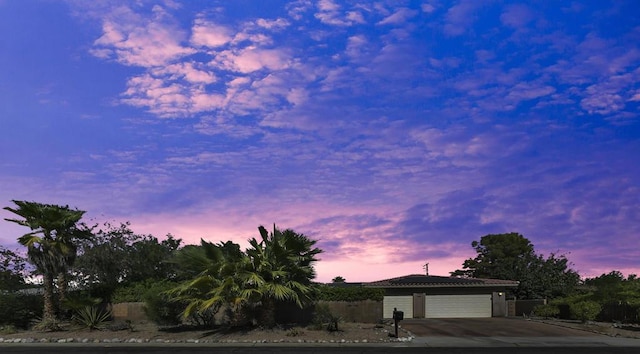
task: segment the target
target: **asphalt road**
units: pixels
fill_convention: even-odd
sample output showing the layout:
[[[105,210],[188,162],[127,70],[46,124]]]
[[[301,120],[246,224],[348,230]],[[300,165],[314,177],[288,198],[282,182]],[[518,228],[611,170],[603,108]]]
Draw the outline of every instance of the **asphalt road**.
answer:
[[[147,347],[139,346],[129,347],[125,346],[107,347],[58,345],[37,347],[38,346],[6,346],[0,347],[2,353],[12,354],[41,353],[62,354],[66,353],[81,354],[126,354],[130,353],[149,354],[190,354],[194,353],[223,354],[235,354],[244,353],[257,354],[261,353],[268,354],[321,353],[364,354],[401,353],[460,354],[464,353],[473,354],[512,354],[516,353],[527,354],[541,353],[548,354],[567,354],[571,353],[590,354],[637,354],[639,347],[619,347],[601,348],[593,347],[511,347],[493,348],[489,347],[479,348],[441,348],[407,347],[364,346],[354,347],[288,347],[272,346],[250,347],[180,347],[176,346],[166,347]]]

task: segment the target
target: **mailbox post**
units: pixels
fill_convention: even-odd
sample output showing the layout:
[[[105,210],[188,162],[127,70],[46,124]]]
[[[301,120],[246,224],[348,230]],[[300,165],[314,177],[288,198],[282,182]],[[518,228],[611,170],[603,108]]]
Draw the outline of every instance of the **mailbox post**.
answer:
[[[403,320],[403,315],[404,315],[403,311],[398,311],[397,308],[394,308],[393,312],[393,316],[395,331],[395,337],[398,338],[398,324],[400,320]]]

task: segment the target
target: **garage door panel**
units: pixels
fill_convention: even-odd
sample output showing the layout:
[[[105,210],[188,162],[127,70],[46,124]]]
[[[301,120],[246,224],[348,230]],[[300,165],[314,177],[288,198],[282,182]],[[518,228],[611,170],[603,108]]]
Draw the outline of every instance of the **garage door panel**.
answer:
[[[480,294],[478,295],[427,295],[425,299],[425,314],[427,318],[459,318],[482,317],[491,317],[491,294]]]
[[[413,318],[413,296],[385,296],[383,300],[383,318],[393,318],[393,309],[396,308],[400,311],[404,311],[404,318]]]

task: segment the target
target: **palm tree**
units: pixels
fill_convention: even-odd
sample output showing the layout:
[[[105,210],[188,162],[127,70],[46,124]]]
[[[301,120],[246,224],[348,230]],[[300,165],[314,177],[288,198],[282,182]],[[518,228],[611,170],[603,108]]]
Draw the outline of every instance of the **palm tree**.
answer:
[[[318,260],[314,257],[323,251],[313,246],[317,242],[291,230],[279,231],[274,224],[273,232],[269,233],[264,227],[259,226],[260,241],[254,238],[249,240],[250,248],[243,253],[237,244],[230,241],[218,245],[201,240],[201,247],[185,248],[178,253],[176,262],[185,268],[198,269],[199,273],[195,278],[168,292],[175,300],[189,302],[184,313],[185,318],[197,313],[209,310],[217,311],[221,306],[228,306],[233,309],[236,315],[242,314],[251,309],[258,309],[258,320],[261,325],[269,327],[275,325],[275,313],[277,302],[291,302],[302,308],[313,300],[313,287],[311,281],[316,275],[312,264]]]
[[[298,307],[302,308],[313,300],[313,287],[311,282],[315,277],[315,271],[312,264],[318,260],[314,257],[323,251],[318,248],[314,248],[316,241],[308,238],[289,229],[281,232],[274,223],[273,233],[269,233],[263,226],[259,227],[261,240],[249,239],[250,247],[247,251],[252,267],[247,287],[247,293],[260,299],[260,312],[259,321],[263,326],[272,327],[276,323],[275,313],[277,303],[286,302],[295,303]]]
[[[228,306],[236,313],[245,302],[247,294],[243,291],[249,265],[248,258],[240,249],[239,245],[229,241],[222,243],[216,244],[201,240],[201,246],[188,246],[180,250],[177,254],[174,262],[187,273],[197,273],[194,278],[167,292],[176,301],[184,301],[188,304],[183,314],[184,318],[208,312],[216,312],[223,306]]]
[[[54,300],[54,277],[58,277],[59,302],[65,301],[67,287],[67,278],[68,270],[76,258],[77,248],[76,241],[81,238],[87,238],[92,233],[80,221],[85,211],[71,209],[67,206],[62,206],[33,202],[12,200],[18,208],[5,207],[5,209],[23,218],[24,219],[4,219],[30,228],[31,231],[17,239],[19,243],[27,248],[28,259],[43,277],[44,299],[43,323],[53,323],[56,318],[56,308]]]

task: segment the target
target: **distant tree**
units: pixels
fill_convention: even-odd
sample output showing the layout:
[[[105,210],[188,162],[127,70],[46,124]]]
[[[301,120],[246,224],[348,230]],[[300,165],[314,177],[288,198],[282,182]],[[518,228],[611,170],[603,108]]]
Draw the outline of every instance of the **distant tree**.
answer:
[[[80,254],[74,268],[74,274],[77,282],[89,290],[92,296],[101,298],[104,302],[109,302],[115,290],[120,286],[148,280],[170,280],[175,278],[176,271],[170,261],[182,241],[168,234],[167,239],[161,241],[151,235],[139,235],[130,230],[130,223],[126,222],[116,226],[107,223],[97,232],[95,237],[82,243]]]
[[[332,279],[332,283],[343,283],[347,280],[341,276],[337,276]]]
[[[24,287],[25,285],[26,259],[20,255],[0,245],[0,291],[4,290],[7,291],[14,291]]]
[[[626,279],[621,272],[615,270],[597,277],[585,279],[585,285],[589,288],[593,289],[591,298],[596,301],[602,304],[609,303],[632,303],[640,306],[640,281],[635,274],[630,274]]]
[[[542,298],[552,298],[568,295],[580,282],[579,274],[570,268],[570,263],[565,256],[552,254],[547,258],[535,253],[533,244],[523,236],[517,233],[508,233],[506,234],[492,234],[481,237],[480,241],[473,241],[471,245],[475,249],[477,256],[464,261],[463,269],[452,272],[453,276],[515,280],[521,282],[514,294],[519,298],[529,299]]]
[[[7,207],[3,208],[22,218],[23,219],[4,219],[30,228],[30,232],[18,238],[18,242],[27,248],[28,259],[35,267],[38,273],[43,276],[44,299],[43,322],[45,326],[55,322],[56,316],[56,305],[54,301],[54,278],[58,276],[58,301],[63,302],[66,297],[68,282],[68,271],[75,261],[78,242],[91,236],[91,231],[81,220],[85,212],[81,210],[71,209],[67,206],[63,206],[33,202],[12,200],[17,208]]]

